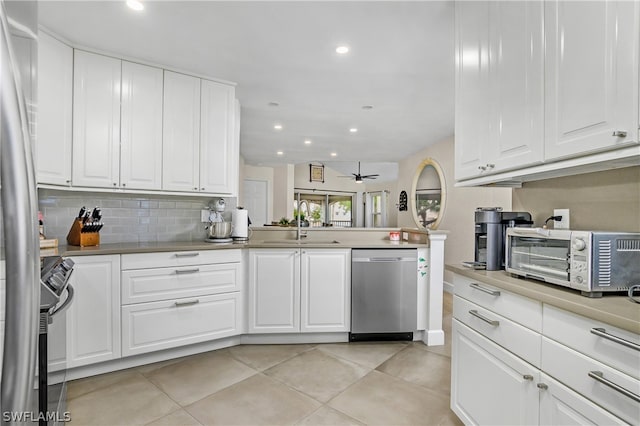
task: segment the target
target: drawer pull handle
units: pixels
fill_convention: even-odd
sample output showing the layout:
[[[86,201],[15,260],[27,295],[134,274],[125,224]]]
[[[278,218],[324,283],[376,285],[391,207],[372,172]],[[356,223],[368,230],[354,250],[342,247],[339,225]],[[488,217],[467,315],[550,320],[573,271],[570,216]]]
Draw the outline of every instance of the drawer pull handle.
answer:
[[[533,379],[534,379],[532,375],[526,374],[524,376],[523,374],[523,379],[529,381],[533,381]]]
[[[199,268],[194,268],[192,269],[191,269],[175,270],[176,275],[177,274],[190,274],[199,272]]]
[[[548,385],[544,383],[537,383],[537,387],[542,390],[546,390],[548,389]]]
[[[477,283],[471,283],[470,286],[471,288],[484,292],[493,296],[500,296],[501,292],[497,290],[494,290],[486,288],[481,286]]]
[[[640,396],[611,381],[604,378],[602,371],[589,371],[588,376],[601,383],[615,390],[633,400],[640,403]]]
[[[175,302],[175,306],[177,307],[181,307],[194,305],[199,303],[200,302],[199,299],[194,300],[181,302]]]
[[[620,344],[624,346],[628,347],[637,351],[640,351],[640,345],[611,334],[607,333],[604,328],[592,328],[590,331],[591,333],[606,339]]]
[[[199,256],[200,253],[196,252],[191,252],[189,253],[175,253],[175,257],[179,258],[190,257],[194,257]]]
[[[472,316],[476,317],[489,324],[493,326],[499,326],[499,321],[490,319],[485,317],[477,312],[477,310],[470,310],[469,312]]]

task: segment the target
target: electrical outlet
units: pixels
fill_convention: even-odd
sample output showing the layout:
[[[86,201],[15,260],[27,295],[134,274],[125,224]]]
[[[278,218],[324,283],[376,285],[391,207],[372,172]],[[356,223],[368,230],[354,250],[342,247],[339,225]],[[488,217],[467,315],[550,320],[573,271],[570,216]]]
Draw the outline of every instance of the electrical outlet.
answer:
[[[201,212],[201,222],[209,222],[210,212],[208,209],[202,209]]]
[[[554,229],[570,229],[570,210],[568,209],[554,209],[554,216],[562,216],[562,220],[560,221],[554,221]]]

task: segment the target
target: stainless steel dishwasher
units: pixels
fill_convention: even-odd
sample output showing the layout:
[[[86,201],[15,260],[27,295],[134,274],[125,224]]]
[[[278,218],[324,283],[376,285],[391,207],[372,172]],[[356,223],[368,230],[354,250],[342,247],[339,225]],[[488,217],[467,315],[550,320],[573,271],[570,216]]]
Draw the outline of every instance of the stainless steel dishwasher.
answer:
[[[413,334],[417,325],[417,251],[413,249],[353,249],[352,254],[352,316],[350,341],[379,340],[413,340]]]

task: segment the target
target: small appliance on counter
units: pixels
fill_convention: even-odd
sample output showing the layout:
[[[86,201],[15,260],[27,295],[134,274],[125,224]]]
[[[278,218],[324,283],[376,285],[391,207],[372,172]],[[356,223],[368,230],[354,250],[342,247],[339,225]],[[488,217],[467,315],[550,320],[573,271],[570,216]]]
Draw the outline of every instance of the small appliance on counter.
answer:
[[[506,249],[506,271],[516,275],[580,290],[582,295],[590,297],[601,297],[604,292],[628,292],[631,287],[640,283],[640,233],[553,230],[538,228],[513,228],[507,230]]]
[[[232,213],[232,231],[231,235],[234,241],[248,241],[249,237],[251,221],[248,215],[248,211],[242,207],[237,207]]]
[[[489,271],[503,270],[505,258],[504,253],[506,230],[512,227],[530,227],[533,223],[531,219],[531,214],[527,212],[503,212],[501,207],[478,207],[475,212],[475,253],[474,262],[470,264],[479,269],[485,269]]]
[[[210,207],[209,223],[205,229],[207,231],[206,242],[217,243],[229,243],[233,241],[231,237],[232,227],[232,223],[224,220],[223,214],[226,208],[226,201],[222,198],[218,198]]]

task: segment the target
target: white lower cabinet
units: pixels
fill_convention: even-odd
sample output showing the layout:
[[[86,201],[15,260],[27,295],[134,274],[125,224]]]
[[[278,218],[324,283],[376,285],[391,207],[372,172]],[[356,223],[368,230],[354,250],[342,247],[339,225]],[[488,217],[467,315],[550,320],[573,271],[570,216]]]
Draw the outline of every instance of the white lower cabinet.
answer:
[[[75,290],[74,299],[66,313],[67,317],[67,366],[70,368],[121,358],[120,301],[120,255],[100,255],[98,256],[83,256],[71,257],[75,264],[73,273],[69,281]]]
[[[256,249],[249,252],[249,294],[248,333],[333,332],[348,332],[350,328],[350,250],[340,249]]]
[[[606,425],[610,425],[625,424],[620,419],[586,399],[546,374],[541,373],[541,383],[543,383],[543,390],[540,394],[540,424],[552,426],[561,425],[571,425],[580,426],[589,424]]]
[[[239,334],[241,321],[241,304],[239,292],[164,301],[128,305],[122,307],[122,324],[123,356],[129,356],[196,343]]]
[[[486,284],[455,275],[454,280],[455,290],[453,314],[451,408],[466,425],[531,424],[551,425],[616,424],[637,424],[640,414],[640,381],[636,376],[627,374],[632,365],[640,366],[640,353],[629,346],[640,342],[640,336],[543,304],[541,309],[529,309],[526,320],[522,321],[522,308],[532,303],[540,303]],[[590,330],[606,328],[607,332],[621,335],[627,344],[621,344],[615,340],[593,336]],[[526,328],[515,323],[509,312],[523,324],[530,324]],[[535,330],[541,322],[542,330]]]
[[[539,371],[532,366],[458,321],[454,318],[452,331],[451,408],[466,425],[538,425],[538,389],[535,384],[539,382]]]
[[[240,250],[207,251],[130,254],[122,255],[122,356],[130,356],[238,335],[242,333],[242,299],[240,289],[242,278]]]

